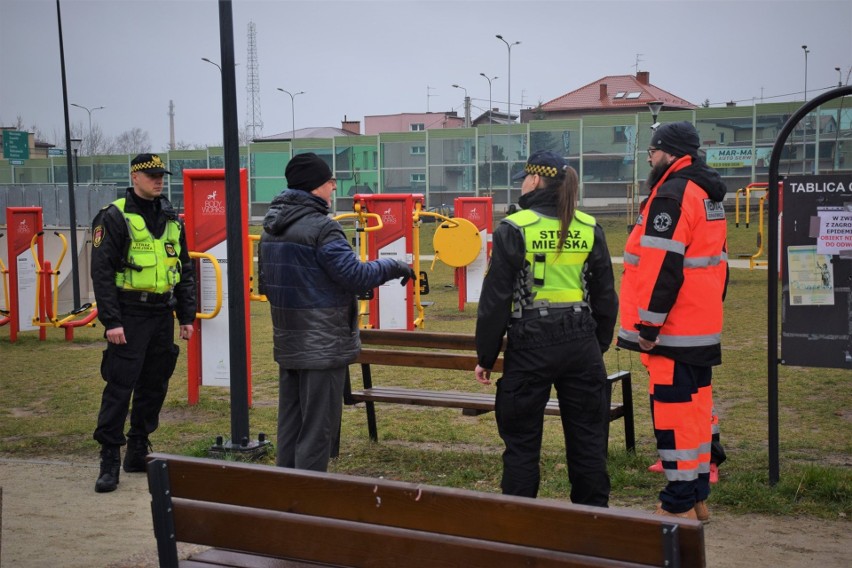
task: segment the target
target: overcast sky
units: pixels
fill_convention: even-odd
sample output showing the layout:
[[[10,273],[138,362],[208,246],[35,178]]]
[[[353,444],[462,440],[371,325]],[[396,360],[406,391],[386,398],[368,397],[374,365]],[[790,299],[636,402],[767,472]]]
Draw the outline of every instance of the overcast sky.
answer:
[[[276,88],[306,92],[295,98],[296,127],[339,126],[342,119],[363,121],[364,115],[456,110],[462,117],[464,92],[450,85],[461,84],[473,100],[474,117],[488,108],[488,83],[479,73],[497,76],[492,93],[495,108],[507,109],[508,49],[494,34],[501,34],[510,42],[521,41],[511,49],[511,109],[548,101],[608,75],[634,74],[636,70],[648,71],[653,84],[698,105],[707,99],[713,104],[803,100],[806,82],[808,99],[837,84],[840,71],[845,84],[852,65],[852,1],[716,0],[546,1],[402,0],[233,0],[234,38],[240,127],[246,123],[248,22],[256,25],[261,114],[264,136],[291,130],[291,99]],[[69,102],[105,109],[92,112],[92,120],[110,138],[137,126],[148,131],[154,151],[166,150],[169,139],[169,100],[175,101],[176,140],[196,144],[222,144],[221,91],[218,69],[200,59],[220,60],[218,3],[214,0],[60,0]],[[36,124],[49,142],[64,140],[61,80],[56,0],[0,0],[0,125],[11,125],[20,115],[26,125]],[[88,113],[70,106],[71,121],[88,127]]]

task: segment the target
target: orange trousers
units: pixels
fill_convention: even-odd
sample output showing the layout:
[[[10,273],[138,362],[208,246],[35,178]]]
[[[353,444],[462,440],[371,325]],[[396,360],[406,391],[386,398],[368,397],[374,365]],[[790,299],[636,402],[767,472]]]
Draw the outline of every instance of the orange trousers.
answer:
[[[693,508],[696,501],[705,501],[709,495],[709,472],[712,436],[713,408],[712,385],[712,368],[687,364],[662,356],[642,353],[641,360],[649,373],[649,394],[657,448],[667,480],[667,485],[659,495],[663,509],[676,514]]]

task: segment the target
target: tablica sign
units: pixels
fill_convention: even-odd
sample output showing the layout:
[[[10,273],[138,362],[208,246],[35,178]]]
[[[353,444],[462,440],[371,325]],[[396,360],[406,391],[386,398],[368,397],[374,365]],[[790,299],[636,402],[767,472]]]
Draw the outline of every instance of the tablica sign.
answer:
[[[852,310],[848,284],[852,278],[852,174],[837,174],[787,176],[783,183],[783,197],[782,242],[785,248],[782,292],[781,361],[787,365],[852,369],[852,335],[850,329]]]

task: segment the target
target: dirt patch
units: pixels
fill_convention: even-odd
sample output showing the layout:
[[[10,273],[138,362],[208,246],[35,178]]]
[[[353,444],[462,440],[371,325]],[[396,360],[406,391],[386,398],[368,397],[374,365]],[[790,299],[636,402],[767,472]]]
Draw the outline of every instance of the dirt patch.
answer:
[[[46,566],[62,566],[66,568],[89,568],[93,566],[106,566],[110,568],[152,568],[157,566],[156,545],[152,530],[149,494],[145,475],[121,473],[119,489],[113,493],[95,494],[94,484],[98,469],[94,455],[91,462],[0,459],[0,486],[2,493],[0,512],[0,565],[21,568],[40,568]],[[848,566],[852,540],[848,521],[827,521],[809,518],[794,518],[759,515],[732,515],[715,512],[712,521],[704,526],[708,566],[727,568],[796,568],[807,566],[830,568]],[[181,546],[180,551],[184,558],[201,549],[193,546]]]

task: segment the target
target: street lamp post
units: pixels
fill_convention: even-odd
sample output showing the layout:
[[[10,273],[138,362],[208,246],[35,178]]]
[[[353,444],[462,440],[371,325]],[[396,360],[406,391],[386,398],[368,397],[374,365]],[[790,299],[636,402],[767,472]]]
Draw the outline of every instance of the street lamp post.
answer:
[[[452,87],[461,89],[465,92],[464,105],[465,118],[464,120],[465,128],[470,127],[470,99],[467,93],[466,88],[457,84],[451,84]]]
[[[295,120],[295,110],[294,101],[295,97],[301,94],[305,94],[305,92],[301,91],[293,93],[279,87],[278,90],[290,96],[291,102],[291,114],[292,124],[291,145],[292,147],[292,142],[296,139]]]
[[[646,103],[652,116],[652,122],[651,129],[654,130],[658,125],[657,118],[664,104],[663,102],[657,101]]]
[[[89,136],[88,145],[89,147],[87,152],[88,156],[93,154],[92,131],[92,120],[91,116],[92,112],[105,108],[104,106],[100,106],[92,108],[91,109],[85,106],[74,103],[70,103],[70,106],[74,106],[82,109],[86,111],[88,115],[89,127]]]
[[[507,46],[508,54],[508,73],[507,78],[508,86],[507,109],[507,123],[512,125],[513,121],[511,114],[511,51],[512,47],[521,43],[520,41],[510,42],[505,39],[498,33],[495,37],[501,41]],[[509,144],[507,143],[507,210],[511,205],[511,188],[512,184],[511,175],[511,154],[508,152]],[[507,136],[507,142],[511,139],[511,130]]]
[[[807,49],[807,45],[801,45],[804,52],[805,61],[804,72],[804,100],[807,104],[807,89],[808,67],[808,58],[809,50]],[[802,143],[803,149],[802,147],[803,152],[802,161],[803,173],[806,173],[806,155],[807,133],[807,119],[802,124],[803,139]]]
[[[498,34],[495,37],[503,42],[507,46],[508,52],[508,73],[507,77],[508,87],[507,110],[507,118],[510,123],[512,122],[511,111],[511,51],[512,47],[521,43],[520,41],[510,42],[504,39],[502,35]]]
[[[842,78],[841,68],[839,67],[835,67],[835,69],[838,73],[838,87],[843,87]]]
[[[74,177],[75,185],[79,183],[78,153],[78,152],[81,147],[82,140],[78,138],[70,138],[71,149],[73,153],[74,161]]]
[[[493,149],[492,144],[493,144],[492,133],[493,115],[492,96],[492,81],[497,79],[497,76],[491,77],[483,73],[479,74],[488,81],[489,87],[489,106],[488,110],[489,124],[489,129],[488,138],[489,138],[487,154],[489,166],[489,171],[488,188],[489,194],[491,194],[492,188],[492,163],[493,165],[492,156]]]
[[[217,67],[221,73],[221,66],[217,63],[205,57],[202,57],[201,60],[211,64]]]

